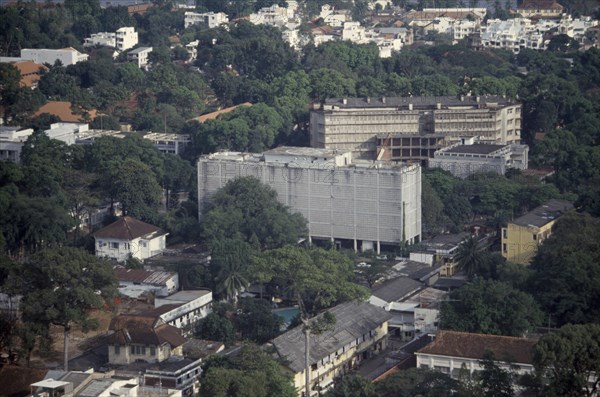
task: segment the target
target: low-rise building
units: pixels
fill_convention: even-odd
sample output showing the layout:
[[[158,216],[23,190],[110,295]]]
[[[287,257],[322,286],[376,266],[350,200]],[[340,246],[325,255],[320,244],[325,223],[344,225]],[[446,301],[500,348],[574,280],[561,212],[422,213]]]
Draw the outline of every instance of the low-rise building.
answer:
[[[491,352],[497,365],[501,368],[520,375],[532,373],[534,369],[533,364],[533,346],[537,343],[537,339],[494,335],[479,334],[451,331],[438,331],[433,342],[415,353],[417,357],[417,368],[429,369],[441,372],[457,380],[463,370],[469,375],[484,370],[481,362],[485,357],[487,351]]]
[[[123,27],[116,30],[116,32],[100,32],[92,34],[88,39],[87,37],[83,43],[84,47],[95,46],[104,46],[114,48],[120,52],[132,48],[138,44],[138,33],[136,32],[134,27]]]
[[[440,275],[450,277],[457,271],[457,265],[454,260],[454,256],[459,247],[462,243],[469,235],[467,232],[455,234],[440,234],[430,239],[421,241],[419,245],[421,248],[410,254],[410,259],[413,260],[441,266]]]
[[[144,135],[144,139],[150,140],[153,144],[161,153],[170,154],[175,154],[179,155],[183,153],[184,149],[191,143],[191,138],[189,134],[160,133],[149,133]]]
[[[200,320],[208,315],[212,310],[212,291],[204,289],[202,290],[192,290],[180,291],[166,297],[157,297],[155,300],[156,314],[166,323],[183,330],[185,335],[193,333],[194,327]]]
[[[75,65],[76,63],[88,60],[89,55],[83,54],[71,47],[67,48],[59,49],[21,49],[21,56],[22,60],[30,60],[38,64],[45,64],[54,65],[56,61],[60,61],[63,66]]]
[[[226,13],[220,12],[214,13],[216,12],[199,13],[186,11],[184,15],[184,28],[188,28],[191,26],[198,24],[202,24],[211,29],[220,26],[221,24],[225,24],[229,23],[229,19]]]
[[[145,68],[149,63],[149,54],[153,51],[153,47],[139,47],[139,48],[132,50],[127,53],[127,61],[136,63],[139,68]]]
[[[486,173],[490,172],[500,175],[504,175],[509,168],[523,170],[528,168],[528,151],[529,149],[527,145],[515,144],[506,145],[474,143],[469,142],[459,143],[436,151],[433,158],[429,160],[429,168],[440,168],[451,173],[455,176],[461,178],[466,178],[476,173]]]
[[[502,256],[511,262],[521,264],[528,264],[534,256],[538,248],[552,233],[553,227],[558,219],[563,215],[573,209],[572,203],[564,200],[553,199],[543,205],[516,219],[508,223],[507,227],[503,227],[501,239],[502,247]]]
[[[526,18],[559,18],[563,13],[564,7],[554,0],[525,0],[519,5],[517,9],[517,13]]]
[[[166,237],[168,233],[157,227],[138,220],[129,216],[125,216],[94,233],[95,243],[96,249],[95,250],[96,256],[114,259],[120,262],[124,261],[130,258],[135,258],[142,260],[161,253],[166,247]]]
[[[60,122],[51,124],[50,129],[45,130],[44,132],[49,138],[61,141],[68,145],[76,144],[77,134],[79,133],[88,131],[89,127],[87,123]]]
[[[158,270],[155,271],[142,269],[129,269],[122,266],[115,266],[114,271],[119,283],[119,293],[132,298],[137,298],[146,293],[152,293],[156,298],[166,297],[179,291],[179,278],[178,273]]]
[[[17,126],[13,127],[5,126],[0,126],[0,161],[10,161],[16,163],[20,163],[20,158],[22,149],[25,142],[33,133],[33,129],[23,129]]]
[[[144,376],[144,386],[153,386],[161,388],[181,390],[184,396],[193,396],[198,395],[202,370],[201,366],[203,363],[202,359],[192,359],[175,356],[171,356],[170,358],[164,361],[153,364],[145,369]]]
[[[367,303],[348,302],[334,307],[328,310],[336,319],[333,329],[317,335],[310,335],[309,375],[311,395],[320,393],[333,385],[333,380],[359,366],[362,361],[369,358],[385,349],[387,345],[388,321],[391,317],[385,310]],[[275,338],[272,342],[278,356],[284,360],[286,366],[293,374],[294,383],[299,394],[305,390],[305,343],[303,327],[299,326]]]
[[[112,319],[108,329],[113,332],[108,337],[109,363],[113,365],[124,365],[136,362],[157,363],[163,362],[173,355],[182,357],[184,344],[186,340],[182,335],[180,330],[170,325],[166,324],[159,318],[144,314],[134,315],[126,315],[122,314]]]

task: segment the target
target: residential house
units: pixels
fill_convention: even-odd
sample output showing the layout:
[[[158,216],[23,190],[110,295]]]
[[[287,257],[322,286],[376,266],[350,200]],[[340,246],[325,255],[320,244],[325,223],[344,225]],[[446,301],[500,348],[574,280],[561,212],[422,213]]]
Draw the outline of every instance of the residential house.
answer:
[[[152,141],[153,145],[162,153],[169,154],[175,154],[179,155],[183,153],[184,149],[191,143],[191,138],[189,134],[160,133],[148,133],[142,138]]]
[[[369,358],[385,349],[387,344],[388,320],[392,317],[386,311],[368,303],[348,302],[334,307],[328,310],[337,319],[332,329],[316,335],[310,335],[309,375],[311,395],[319,393],[332,386],[334,379],[354,369],[364,360]],[[278,356],[284,360],[286,366],[293,374],[294,383],[299,393],[305,390],[305,343],[303,327],[299,326],[275,338],[272,342]]]
[[[5,126],[0,126],[0,161],[10,161],[16,163],[20,163],[20,157],[23,146],[28,137],[33,133],[33,129],[23,129],[17,126],[13,127]]]
[[[341,28],[345,22],[352,21],[351,14],[351,10],[335,10],[334,6],[329,4],[321,5],[321,11],[319,16],[323,21],[324,24],[336,28]]]
[[[200,320],[208,315],[212,310],[212,291],[207,289],[201,289],[199,290],[192,290],[180,291],[165,297],[157,297],[155,300],[155,309],[153,313],[157,314],[164,322],[183,330],[187,334],[193,333],[194,327]]]
[[[101,229],[94,233],[95,243],[96,249],[95,250],[96,256],[114,259],[120,262],[127,260],[131,257],[142,260],[161,253],[166,248],[166,237],[168,233],[157,227],[138,220],[129,216],[124,216],[111,224]]]
[[[155,363],[163,362],[173,356],[183,356],[183,346],[186,341],[179,329],[165,323],[158,317],[146,314],[122,314],[112,319],[108,329],[112,332],[108,337],[109,364],[114,365],[124,365],[136,362]]]
[[[117,51],[121,52],[132,48],[138,44],[138,33],[136,32],[134,27],[123,27],[116,30],[116,32],[100,32],[92,34],[90,37],[85,39],[84,43],[84,47],[95,46],[103,46],[115,48]]]
[[[83,54],[71,47],[67,48],[59,49],[21,49],[21,56],[22,60],[30,60],[38,64],[45,64],[54,65],[56,61],[60,61],[63,66],[75,65],[76,63],[88,60],[89,55]]]
[[[455,176],[464,179],[476,173],[494,173],[499,175],[503,175],[510,169],[516,169],[523,170],[528,168],[528,153],[529,149],[527,145],[515,144],[496,144],[472,143],[474,139],[469,139],[470,142],[464,143],[458,143],[441,149],[434,152],[434,157],[429,160],[429,168],[440,168],[451,173]]]
[[[145,68],[149,63],[149,54],[153,51],[153,47],[139,47],[139,48],[132,50],[127,53],[127,61],[136,63],[139,68]]]
[[[532,373],[534,369],[533,364],[533,347],[538,339],[480,334],[451,331],[438,331],[433,342],[416,352],[418,368],[435,370],[448,375],[455,379],[459,378],[462,370],[471,375],[484,369],[481,363],[487,351],[491,352],[497,365],[503,369],[513,371],[520,375]]]
[[[543,205],[516,219],[508,223],[507,227],[502,228],[501,245],[502,243],[502,256],[512,263],[528,264],[534,256],[539,246],[552,234],[553,228],[557,220],[563,215],[573,209],[572,203],[562,200],[553,199]]]
[[[119,282],[119,293],[132,298],[138,298],[147,293],[151,293],[157,297],[164,297],[173,294],[179,290],[179,277],[177,272],[160,271],[158,270],[155,271],[142,269],[129,269],[118,265],[113,268]]]

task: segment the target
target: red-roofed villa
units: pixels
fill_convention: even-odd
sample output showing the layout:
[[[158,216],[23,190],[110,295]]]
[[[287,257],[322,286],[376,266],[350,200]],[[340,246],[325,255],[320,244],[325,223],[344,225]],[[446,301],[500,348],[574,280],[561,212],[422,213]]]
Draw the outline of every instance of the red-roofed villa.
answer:
[[[143,222],[129,216],[125,216],[94,233],[95,243],[95,252],[97,257],[106,257],[114,259],[121,262],[126,260],[131,257],[143,260],[161,253],[166,248],[166,237],[168,233],[157,227]]]

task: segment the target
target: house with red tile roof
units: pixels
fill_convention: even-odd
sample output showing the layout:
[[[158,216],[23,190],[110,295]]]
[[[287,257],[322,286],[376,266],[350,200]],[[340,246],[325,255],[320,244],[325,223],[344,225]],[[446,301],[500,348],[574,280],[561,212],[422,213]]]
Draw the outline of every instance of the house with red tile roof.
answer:
[[[84,122],[88,122],[96,118],[98,112],[94,109],[88,110],[74,108],[71,102],[65,101],[48,101],[45,105],[41,106],[33,116],[38,116],[45,113],[57,116],[61,122],[79,123]]]
[[[143,260],[161,253],[166,247],[166,237],[168,233],[157,227],[141,221],[129,216],[125,216],[94,233],[95,243],[95,252],[96,256],[114,259],[120,262],[125,261],[131,257]]]
[[[472,373],[480,371],[484,368],[480,363],[484,358],[487,351],[491,352],[497,365],[506,370],[511,369],[516,373],[520,375],[533,372],[533,348],[538,339],[449,331],[444,330],[437,333],[433,342],[422,348],[415,353],[417,360],[417,368],[432,369],[446,374],[457,379],[462,369]]]
[[[186,340],[179,329],[163,322],[158,316],[150,314],[122,314],[112,319],[108,329],[113,332],[108,336],[109,364],[122,365],[138,362],[157,363],[167,360],[172,356],[183,356],[183,346]]]
[[[36,63],[32,61],[26,60],[27,61],[15,62],[13,65],[19,70],[21,77],[20,83],[22,86],[34,89],[37,88],[38,82],[40,80],[42,71],[48,70],[48,68],[44,65]]]

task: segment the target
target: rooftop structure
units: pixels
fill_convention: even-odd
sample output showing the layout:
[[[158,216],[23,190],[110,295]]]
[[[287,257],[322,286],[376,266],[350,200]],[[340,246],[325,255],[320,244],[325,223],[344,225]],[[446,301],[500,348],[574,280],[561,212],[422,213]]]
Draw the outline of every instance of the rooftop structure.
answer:
[[[180,154],[184,152],[185,147],[191,143],[191,138],[189,134],[160,133],[155,132],[151,133],[145,134],[143,138],[152,141],[154,145],[161,153],[170,154]]]
[[[319,148],[335,148],[350,151],[357,157],[371,159],[377,158],[377,136],[389,136],[393,138],[402,137],[428,137],[442,134],[447,143],[458,142],[461,138],[477,136],[486,143],[511,143],[520,141],[521,114],[521,105],[513,100],[497,96],[460,96],[456,97],[448,96],[437,97],[431,96],[417,97],[337,98],[326,99],[322,104],[315,104],[310,114],[311,146]]]
[[[12,64],[19,70],[21,77],[21,85],[33,89],[37,88],[38,81],[41,77],[41,72],[48,70],[48,68],[44,65],[36,63],[32,61],[19,61]]]
[[[51,124],[50,129],[45,130],[44,132],[49,138],[59,140],[69,145],[75,144],[77,135],[78,133],[88,131],[89,125],[85,123],[60,122]]]
[[[411,243],[419,240],[421,232],[420,185],[420,165],[387,164],[368,161],[352,161],[349,153],[327,149],[282,147],[258,154],[231,152],[221,152],[201,157],[198,162],[198,191],[200,216],[214,193],[229,181],[238,177],[253,176],[275,189],[279,200],[293,211],[301,213],[308,220],[309,238],[328,239],[337,244],[349,243],[357,250],[376,249],[379,253],[381,244],[396,245],[405,241]]]

